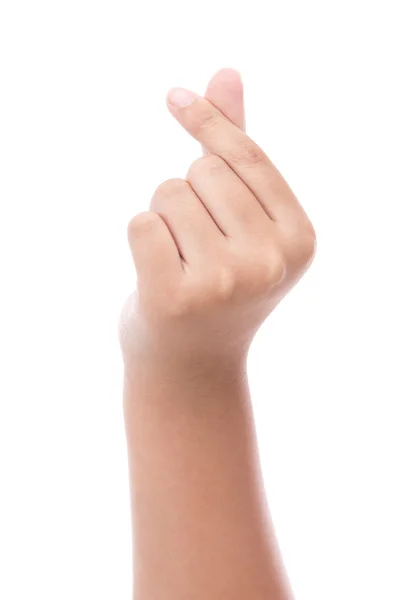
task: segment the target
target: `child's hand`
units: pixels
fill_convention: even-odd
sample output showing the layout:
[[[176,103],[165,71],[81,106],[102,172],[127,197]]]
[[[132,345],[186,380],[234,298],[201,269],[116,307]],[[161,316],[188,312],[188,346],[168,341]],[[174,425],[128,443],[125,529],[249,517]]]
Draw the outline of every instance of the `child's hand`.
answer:
[[[258,145],[209,101],[194,94],[175,89],[169,92],[168,107],[177,120],[210,153],[192,163],[186,179],[172,179],[160,184],[152,198],[149,212],[142,213],[133,218],[128,229],[129,240],[138,276],[137,290],[123,310],[121,339],[126,366],[142,357],[174,365],[211,364],[215,361],[245,356],[253,336],[264,320],[310,265],[315,252],[315,234],[310,221],[286,182]]]

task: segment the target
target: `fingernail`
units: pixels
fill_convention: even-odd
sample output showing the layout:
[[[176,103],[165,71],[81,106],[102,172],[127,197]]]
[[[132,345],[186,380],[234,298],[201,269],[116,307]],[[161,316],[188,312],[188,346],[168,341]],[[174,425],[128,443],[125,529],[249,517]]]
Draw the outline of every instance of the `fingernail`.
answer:
[[[188,105],[192,103],[196,98],[196,94],[188,90],[181,88],[174,88],[169,91],[167,99],[169,104],[177,108],[183,107]]]

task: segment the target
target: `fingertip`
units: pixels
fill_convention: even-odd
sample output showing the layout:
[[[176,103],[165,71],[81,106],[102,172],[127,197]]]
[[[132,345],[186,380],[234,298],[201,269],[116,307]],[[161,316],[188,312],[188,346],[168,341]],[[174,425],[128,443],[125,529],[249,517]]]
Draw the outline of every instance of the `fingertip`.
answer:
[[[222,68],[213,76],[208,85],[204,96],[225,115],[230,121],[244,131],[246,128],[245,119],[244,96],[244,88],[240,73],[236,70],[231,68]]]
[[[194,92],[184,88],[176,87],[170,89],[167,95],[167,104],[174,108],[181,108],[189,105],[193,103],[199,96]]]
[[[230,87],[243,88],[243,82],[241,74],[238,70],[229,67],[225,67],[218,70],[210,80],[209,86],[213,86],[214,82],[219,83],[223,83]]]

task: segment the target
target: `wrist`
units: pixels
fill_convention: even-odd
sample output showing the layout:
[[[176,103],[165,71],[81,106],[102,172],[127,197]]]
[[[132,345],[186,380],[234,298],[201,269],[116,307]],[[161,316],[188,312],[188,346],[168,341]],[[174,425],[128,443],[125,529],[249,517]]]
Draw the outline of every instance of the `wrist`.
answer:
[[[124,370],[125,380],[129,388],[135,385],[145,382],[147,386],[160,386],[164,388],[170,384],[175,385],[216,388],[230,383],[242,381],[247,379],[247,352],[229,353],[195,352],[191,353],[175,352],[166,353],[159,351],[150,351],[142,349],[142,352],[137,352],[126,361]]]

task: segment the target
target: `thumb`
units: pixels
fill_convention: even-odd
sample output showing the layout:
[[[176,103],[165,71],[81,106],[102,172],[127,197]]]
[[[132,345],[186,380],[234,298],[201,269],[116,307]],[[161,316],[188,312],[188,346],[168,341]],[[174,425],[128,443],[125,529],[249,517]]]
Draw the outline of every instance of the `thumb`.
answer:
[[[244,96],[243,84],[239,72],[233,69],[225,68],[220,70],[213,76],[208,84],[204,97],[223,113],[231,122],[245,131],[245,119]],[[203,147],[203,156],[209,152]]]

